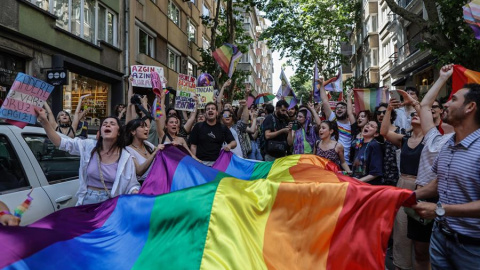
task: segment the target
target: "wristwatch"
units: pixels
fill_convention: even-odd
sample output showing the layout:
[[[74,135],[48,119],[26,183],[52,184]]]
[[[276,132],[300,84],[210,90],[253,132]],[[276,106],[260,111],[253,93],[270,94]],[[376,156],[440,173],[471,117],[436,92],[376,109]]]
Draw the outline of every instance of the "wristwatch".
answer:
[[[445,215],[445,210],[442,206],[441,202],[439,202],[441,201],[437,202],[437,207],[435,211],[436,215],[441,218]]]

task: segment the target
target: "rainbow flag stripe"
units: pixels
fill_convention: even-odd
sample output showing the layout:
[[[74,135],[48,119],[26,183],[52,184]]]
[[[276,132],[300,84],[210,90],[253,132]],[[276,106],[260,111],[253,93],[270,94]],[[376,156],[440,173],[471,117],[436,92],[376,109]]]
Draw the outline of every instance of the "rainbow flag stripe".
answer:
[[[465,84],[474,83],[480,84],[480,72],[475,71],[467,69],[464,67],[460,65],[454,65],[454,68],[452,76],[452,90],[449,98],[451,98],[458,90],[462,89]]]
[[[213,52],[212,51],[212,55],[224,72],[227,73],[229,78],[231,78],[242,55],[242,54],[238,48],[234,45],[226,43],[224,43],[224,44]]]
[[[216,168],[209,168],[197,162],[176,147],[171,146],[158,153],[154,168],[161,167],[170,182],[143,188],[143,192],[153,192],[153,188],[164,190],[166,194],[160,196],[144,195],[123,195],[100,204],[70,208],[55,213],[27,227],[5,227],[0,229],[0,269],[135,269],[375,269],[384,269],[385,252],[396,212],[401,204],[411,196],[411,191],[390,187],[372,186],[336,173],[331,162],[313,155],[294,155],[271,162],[256,162],[240,159],[225,152],[216,163]],[[237,173],[246,180],[228,175]],[[258,175],[266,178],[254,180]],[[156,182],[165,180],[159,176]],[[168,189],[178,191],[169,193]]]
[[[377,106],[381,103],[382,97],[382,88],[368,88],[364,89],[354,89],[355,109],[357,115],[360,111],[366,110],[370,110],[372,112],[374,112],[376,106]],[[387,99],[388,101],[388,96]]]

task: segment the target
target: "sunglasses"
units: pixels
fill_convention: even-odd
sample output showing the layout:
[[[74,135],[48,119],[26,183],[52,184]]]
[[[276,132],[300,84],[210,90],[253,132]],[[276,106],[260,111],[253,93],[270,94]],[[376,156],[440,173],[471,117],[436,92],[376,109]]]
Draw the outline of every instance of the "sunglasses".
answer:
[[[418,116],[418,114],[414,112],[409,115],[412,117],[412,118]]]
[[[385,115],[386,114],[386,110],[382,111],[377,111],[376,114],[379,115]]]
[[[430,108],[435,109],[437,109],[441,107],[438,105],[434,105]]]
[[[225,114],[224,113],[223,118],[229,118],[232,116],[229,114]]]

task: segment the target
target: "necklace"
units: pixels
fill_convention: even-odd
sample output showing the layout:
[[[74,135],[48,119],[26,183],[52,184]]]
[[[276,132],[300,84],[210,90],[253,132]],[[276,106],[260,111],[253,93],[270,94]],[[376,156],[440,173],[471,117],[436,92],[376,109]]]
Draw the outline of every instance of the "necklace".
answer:
[[[132,143],[131,146],[133,146],[137,151],[138,152],[141,154],[146,155],[144,156],[148,155],[148,153],[145,147],[143,150],[136,146]],[[140,151],[144,151],[143,153]]]

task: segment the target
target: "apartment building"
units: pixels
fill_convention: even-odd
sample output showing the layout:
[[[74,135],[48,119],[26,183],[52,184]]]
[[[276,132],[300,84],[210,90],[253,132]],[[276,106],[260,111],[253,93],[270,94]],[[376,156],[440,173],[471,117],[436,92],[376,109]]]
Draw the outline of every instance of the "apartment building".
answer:
[[[263,31],[268,27],[265,20],[256,8],[247,13],[243,12],[243,18],[244,28],[254,41],[250,46],[248,52],[243,55],[237,69],[249,71],[252,73],[245,82],[246,83],[250,84],[254,94],[267,93],[272,93],[273,89],[273,64],[272,51],[267,47],[267,42],[259,39]]]
[[[357,24],[359,27],[354,28],[351,35],[352,55],[350,59],[351,67],[353,75],[356,79],[355,83],[355,87],[378,87],[380,81],[379,70],[379,38],[378,15],[378,0],[362,0],[362,6],[360,20]]]
[[[123,83],[122,38],[121,34],[122,30],[123,10],[121,2],[114,0],[58,0],[54,1],[42,0],[1,0],[0,5],[0,84],[4,90],[9,90],[18,72],[22,72],[46,81],[50,81],[46,75],[49,70],[56,70],[63,71],[67,75],[64,83],[57,85],[51,95],[51,103],[54,114],[62,109],[73,113],[81,95],[92,94],[85,104],[88,108],[87,119],[93,129],[98,128],[99,119],[111,114],[114,105],[123,101]],[[0,98],[4,99],[8,91],[0,91]]]

